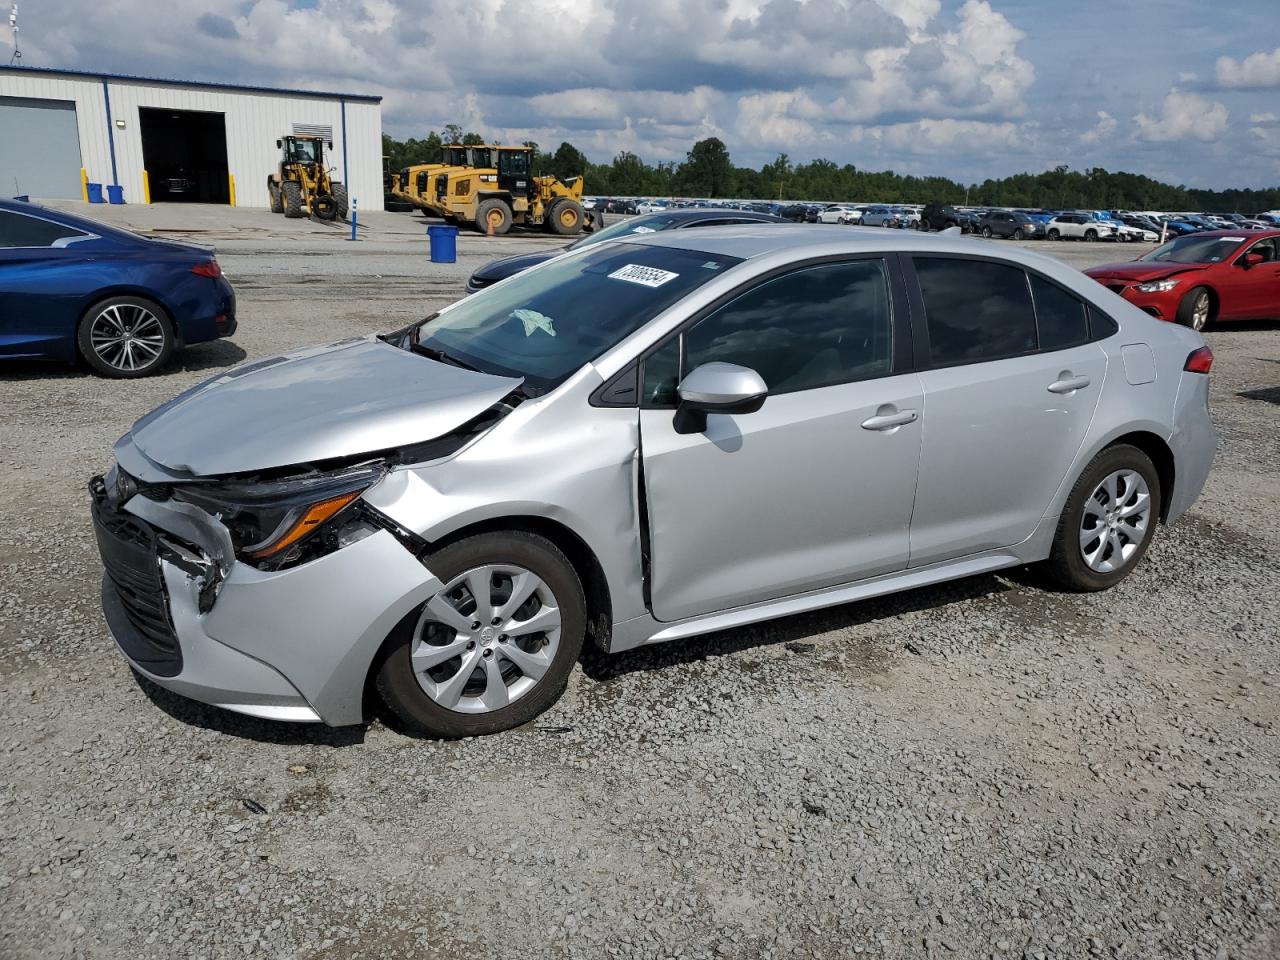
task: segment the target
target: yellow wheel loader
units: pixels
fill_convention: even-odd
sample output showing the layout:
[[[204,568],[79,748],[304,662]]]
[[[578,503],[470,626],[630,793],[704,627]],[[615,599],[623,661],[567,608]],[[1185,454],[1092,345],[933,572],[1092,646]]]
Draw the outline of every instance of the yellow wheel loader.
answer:
[[[483,233],[506,234],[513,224],[540,227],[560,235],[575,235],[583,230],[585,218],[581,203],[583,184],[581,176],[562,181],[553,176],[535,176],[531,174],[532,149],[524,146],[494,146],[490,148],[492,166],[445,170],[436,173],[431,206],[436,213],[452,223],[473,227]]]
[[[476,151],[488,149],[452,144],[442,147],[442,162],[416,164],[403,168],[400,173],[401,197],[430,216],[440,215],[431,205],[434,179],[439,172],[455,168],[463,168],[475,165],[475,161],[482,160],[487,164],[487,152],[478,155]]]
[[[281,213],[290,218],[313,216],[321,220],[345,219],[348,214],[348,198],[346,186],[342,182],[332,180],[324,161],[325,142],[319,137],[307,135],[290,135],[277,140],[277,147],[283,150],[277,172],[268,176],[268,186],[272,212]],[[326,144],[332,150],[332,141]]]

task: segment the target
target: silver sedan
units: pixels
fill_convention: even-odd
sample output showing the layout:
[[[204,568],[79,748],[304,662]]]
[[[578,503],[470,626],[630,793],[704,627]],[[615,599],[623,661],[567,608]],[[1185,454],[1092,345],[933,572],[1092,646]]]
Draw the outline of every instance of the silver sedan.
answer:
[[[1211,355],[1197,332],[1155,320],[1059,261],[954,235],[771,225],[713,228],[628,237],[558,257],[387,336],[334,343],[248,364],[206,381],[141,419],[115,446],[117,466],[90,485],[108,626],[136,671],[183,695],[254,716],[342,725],[362,722],[374,689],[413,731],[445,738],[496,732],[531,720],[559,697],[585,642],[615,652],[1034,562],[1071,590],[1105,590],[1132,572],[1160,526],[1184,515],[1205,483],[1216,442],[1207,402]]]

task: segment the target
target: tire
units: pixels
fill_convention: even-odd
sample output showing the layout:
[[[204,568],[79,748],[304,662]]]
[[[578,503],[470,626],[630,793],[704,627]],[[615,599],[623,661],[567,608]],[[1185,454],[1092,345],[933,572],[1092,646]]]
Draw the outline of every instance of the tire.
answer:
[[[1012,234],[1011,239],[1018,241],[1023,240],[1025,235],[1021,228],[1015,228]]]
[[[1176,315],[1177,323],[1197,331],[1203,331],[1213,318],[1213,299],[1209,288],[1198,286],[1189,291],[1180,302]]]
[[[301,185],[296,181],[284,181],[281,186],[284,202],[284,214],[286,218],[301,218],[303,214]]]
[[[548,228],[552,233],[565,236],[578,234],[582,230],[584,216],[582,206],[577,202],[568,198],[563,198],[554,202],[548,211],[546,222]]]
[[[283,213],[284,207],[280,186],[270,179],[268,185],[270,201],[270,211],[276,214]]]
[[[1096,230],[1091,227],[1084,232],[1084,239],[1089,242],[1096,242],[1098,238],[1098,234]]]
[[[172,323],[164,309],[151,300],[134,296],[114,296],[95,304],[83,316],[77,330],[77,344],[80,354],[94,371],[103,376],[122,379],[130,379],[150,375],[163,367],[169,360],[176,345],[176,337]]]
[[[1057,228],[1051,228],[1047,233],[1047,238],[1051,241],[1059,241],[1063,238],[1060,232]]]
[[[529,722],[555,703],[562,694],[582,646],[588,619],[582,584],[569,561],[555,545],[541,536],[522,531],[481,533],[446,546],[423,560],[447,588],[423,606],[410,631],[393,643],[376,674],[376,688],[391,711],[416,735],[448,739],[497,733]],[[542,598],[549,595],[559,616],[559,633],[553,642],[551,633],[531,634],[533,642],[497,632],[502,625],[495,617],[464,631],[443,622],[434,612],[443,608],[466,629],[466,619],[475,615],[474,598],[465,582],[473,571],[487,567],[500,568],[487,573],[491,611],[510,597],[516,581],[501,568],[532,575],[540,585],[507,623],[530,623],[549,607]],[[421,667],[433,648],[458,647],[455,657]],[[534,666],[527,675],[519,668],[520,661]],[[551,656],[536,660],[548,647]],[[535,680],[533,669],[546,670]],[[493,697],[493,705],[486,705],[483,698]],[[454,708],[443,704],[452,698]]]
[[[992,236],[992,229],[988,226],[983,226],[981,229],[981,235],[983,238],[990,239]]]
[[[348,192],[345,184],[338,182],[332,182],[332,196],[336,209],[337,217],[344,220],[348,219],[349,213],[349,205]]]
[[[510,230],[512,223],[512,213],[510,208],[504,200],[497,198],[490,198],[480,202],[477,212],[476,226],[481,233],[488,233],[491,226],[494,235],[499,236],[504,235]]]
[[[1074,591],[1089,592],[1107,589],[1124,579],[1138,564],[1150,545],[1159,521],[1163,493],[1155,466],[1143,451],[1127,443],[1103,449],[1087,466],[1072,489],[1058,524],[1049,558],[1045,563],[1046,572],[1059,584]],[[1106,543],[1108,522],[1105,518],[1109,504],[1095,498],[1108,478],[1127,475],[1131,478],[1116,485],[1119,502],[1135,512],[1119,520],[1119,540],[1125,550],[1132,544],[1133,552],[1120,558],[1118,566],[1111,570],[1099,569],[1115,556],[1114,545]],[[1101,532],[1097,538],[1084,543],[1086,511]],[[1133,474],[1139,477],[1146,488],[1145,514],[1138,511],[1141,487],[1132,481]],[[1087,561],[1085,554],[1097,550],[1099,557],[1096,566]],[[1143,518],[1140,532],[1135,529],[1136,517]]]
[[[338,216],[338,208],[335,199],[331,196],[319,196],[313,199],[311,206],[311,213],[319,220],[327,222],[335,220]]]

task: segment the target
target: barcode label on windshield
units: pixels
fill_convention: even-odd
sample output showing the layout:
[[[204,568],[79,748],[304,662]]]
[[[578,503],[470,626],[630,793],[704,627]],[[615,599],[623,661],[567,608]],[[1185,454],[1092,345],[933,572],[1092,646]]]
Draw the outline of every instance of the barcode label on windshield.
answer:
[[[648,266],[629,264],[608,275],[612,279],[616,279],[656,288],[678,277],[679,274]]]

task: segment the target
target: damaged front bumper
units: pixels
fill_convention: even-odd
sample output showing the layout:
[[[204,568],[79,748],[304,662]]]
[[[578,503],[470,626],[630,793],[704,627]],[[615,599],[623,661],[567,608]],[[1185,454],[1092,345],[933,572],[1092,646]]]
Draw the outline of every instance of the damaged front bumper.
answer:
[[[363,722],[365,682],[377,651],[398,622],[441,589],[441,584],[389,530],[380,530],[320,558],[280,571],[264,571],[235,560],[225,528],[209,515],[180,502],[151,500],[137,493],[121,504],[110,504],[101,481],[94,482],[94,523],[106,572],[103,583],[103,611],[114,640],[134,668],[159,685],[181,695],[230,710],[269,719],[348,725]]]

